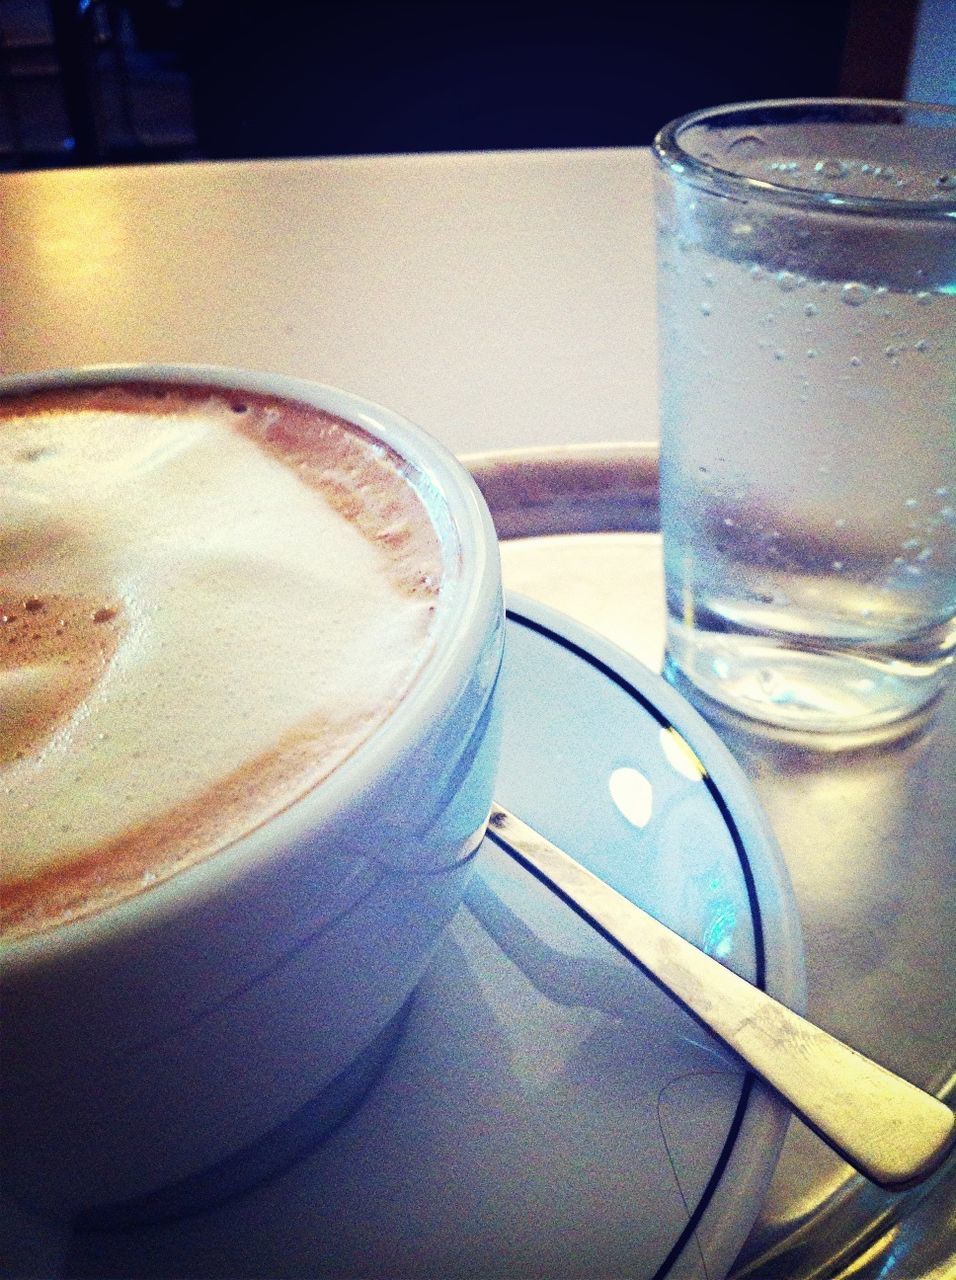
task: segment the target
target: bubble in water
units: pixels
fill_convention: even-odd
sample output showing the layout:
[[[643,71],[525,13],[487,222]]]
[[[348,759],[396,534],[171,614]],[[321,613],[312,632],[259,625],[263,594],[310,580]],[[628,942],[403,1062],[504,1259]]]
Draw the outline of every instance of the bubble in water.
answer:
[[[792,272],[785,270],[781,270],[776,277],[776,282],[780,290],[784,292],[790,292],[794,290],[798,287],[800,280],[798,276]]]
[[[847,523],[847,519],[844,517],[839,517],[834,521],[835,527],[840,528],[844,528]]]
[[[869,289],[865,285],[855,282],[849,282],[842,287],[841,296],[844,303],[850,306],[858,306],[862,305],[866,302],[869,295]]]
[[[932,558],[935,550],[931,547],[925,547],[919,551],[916,557],[917,561],[924,562]]]
[[[884,181],[891,181],[895,179],[896,175],[895,171],[892,166],[877,166],[874,170],[874,175]]]
[[[933,296],[931,292],[927,291],[918,291],[915,296],[915,300],[918,305],[924,306],[931,305],[933,301]]]
[[[778,348],[774,350],[774,358],[778,361],[782,361],[786,359],[786,352],[782,349]]]
[[[914,349],[917,351],[922,353],[928,351],[930,345],[926,339],[919,339],[914,344]]]
[[[891,359],[894,359],[898,357],[900,353],[900,348],[889,344],[884,351],[885,356]]]
[[[949,490],[948,486],[939,486],[935,491],[935,495],[941,497],[948,496]]]
[[[760,278],[764,273],[763,269],[759,264],[754,264],[750,269],[749,274],[754,279]]]
[[[904,505],[908,508],[912,509],[918,506],[918,499],[911,497],[906,499]]]
[[[705,272],[702,277],[703,283],[709,287],[713,287],[716,282],[713,273],[709,272]]]
[[[724,517],[722,522],[725,527],[731,528],[735,527],[735,521],[730,517]]]
[[[804,314],[808,317],[812,317],[818,314],[818,309],[816,305],[812,303],[807,303],[804,308]]]
[[[862,362],[861,358],[857,356],[850,357],[849,363],[852,367],[857,368],[861,366]]]
[[[742,157],[757,154],[766,146],[765,141],[757,134],[750,133],[741,135],[730,142],[727,148],[727,152]]]
[[[818,351],[814,348],[808,348],[806,351],[806,357],[809,359],[815,359],[818,355]]]
[[[832,569],[837,572],[841,572],[844,567],[844,562],[839,560],[834,560],[831,565]]]
[[[703,315],[707,316],[711,315],[712,311],[712,307],[710,303],[705,301],[700,304],[700,310]]]
[[[945,190],[956,189],[956,174],[948,173],[937,175],[934,184],[937,188]]]
[[[752,224],[744,222],[734,223],[731,229],[733,235],[738,236],[745,236],[749,235],[753,232],[753,228]]]
[[[819,161],[815,164],[814,168],[815,172],[829,178],[841,178],[846,176],[848,172],[848,167],[844,162],[832,158]]]

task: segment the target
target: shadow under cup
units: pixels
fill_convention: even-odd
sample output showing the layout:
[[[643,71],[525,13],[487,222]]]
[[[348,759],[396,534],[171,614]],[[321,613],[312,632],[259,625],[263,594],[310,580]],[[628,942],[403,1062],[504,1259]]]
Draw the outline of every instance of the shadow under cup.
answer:
[[[141,1220],[190,1212],[264,1178],[341,1120],[359,1102],[385,1059],[402,1015],[442,930],[460,902],[490,806],[499,739],[496,691],[504,634],[497,546],[491,519],[471,478],[441,446],[394,414],[336,390],[294,380],[215,369],[154,366],[89,370],[6,380],[0,391],[138,380],[221,386],[320,406],[386,443],[408,463],[442,538],[443,574],[432,652],[406,695],[383,723],[326,780],[249,835],[142,894],[64,926],[6,944],[0,965],[4,1044],[0,1101],[3,1192],[33,1210],[59,1218],[85,1213],[93,1221]]]

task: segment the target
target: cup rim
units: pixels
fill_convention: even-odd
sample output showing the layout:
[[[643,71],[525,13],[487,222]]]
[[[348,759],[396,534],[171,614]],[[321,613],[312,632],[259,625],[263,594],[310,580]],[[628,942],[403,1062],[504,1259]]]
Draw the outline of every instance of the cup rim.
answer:
[[[184,901],[204,898],[265,859],[277,847],[291,847],[345,810],[414,747],[423,730],[459,692],[477,660],[501,590],[495,528],[478,487],[447,447],[398,413],[364,397],[309,379],[217,365],[187,364],[111,363],[0,376],[0,394],[114,382],[160,382],[197,384],[275,396],[320,408],[355,424],[412,461],[438,495],[456,533],[458,546],[452,551],[461,574],[442,606],[435,632],[435,646],[397,706],[332,772],[283,808],[267,814],[243,836],[140,893],[54,927],[0,941],[0,970],[12,969],[135,931],[176,914]]]
[[[696,110],[678,117],[662,127],[653,139],[652,152],[659,167],[669,173],[675,181],[700,186],[716,194],[743,201],[761,201],[840,215],[863,215],[943,221],[956,218],[956,191],[951,199],[904,200],[881,196],[855,196],[788,185],[743,175],[730,168],[700,159],[684,149],[679,138],[687,128],[702,122],[745,113],[755,115],[802,111],[826,119],[826,115],[841,111],[869,113],[914,111],[950,120],[956,133],[956,106],[900,100],[832,97],[818,98],[767,99],[725,104]]]

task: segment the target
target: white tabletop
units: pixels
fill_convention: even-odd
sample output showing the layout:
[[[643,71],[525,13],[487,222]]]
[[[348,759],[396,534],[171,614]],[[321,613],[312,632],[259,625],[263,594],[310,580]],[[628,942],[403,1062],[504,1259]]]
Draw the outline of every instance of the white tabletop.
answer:
[[[18,372],[88,363],[153,362],[212,363],[265,369],[338,385],[402,411],[459,453],[530,445],[655,438],[657,427],[653,268],[652,161],[646,150],[611,149],[182,164],[0,175],[0,372]]]

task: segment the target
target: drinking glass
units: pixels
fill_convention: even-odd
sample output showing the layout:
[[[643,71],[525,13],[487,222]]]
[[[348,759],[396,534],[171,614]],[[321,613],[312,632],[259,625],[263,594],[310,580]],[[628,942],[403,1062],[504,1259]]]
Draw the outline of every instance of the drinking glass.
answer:
[[[826,745],[886,737],[923,715],[944,688],[956,641],[956,108],[848,99],[745,103],[698,112],[667,125],[655,139],[662,408],[661,503],[668,605],[666,674],[708,709],[736,713],[786,735]]]

